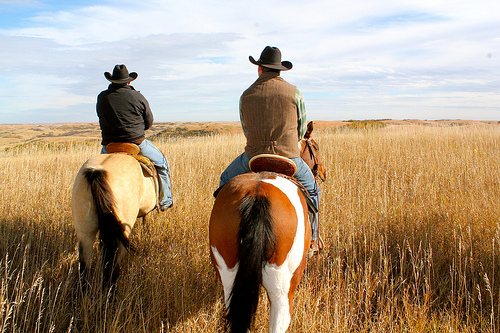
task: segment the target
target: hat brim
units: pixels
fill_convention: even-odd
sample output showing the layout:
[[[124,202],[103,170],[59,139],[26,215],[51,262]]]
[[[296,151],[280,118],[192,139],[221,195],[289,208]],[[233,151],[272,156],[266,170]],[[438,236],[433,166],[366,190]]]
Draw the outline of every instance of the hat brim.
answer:
[[[113,78],[111,73],[107,72],[105,72],[104,75],[107,80],[113,83],[126,83],[130,82],[134,80],[138,77],[138,73],[134,72],[129,73],[129,77],[122,79],[115,79]]]
[[[249,58],[250,62],[256,65],[258,65],[266,68],[280,70],[284,70],[284,71],[292,69],[293,66],[291,62],[287,61],[282,61],[281,64],[270,64],[262,63],[259,59],[258,61],[256,60],[251,56],[249,56]]]

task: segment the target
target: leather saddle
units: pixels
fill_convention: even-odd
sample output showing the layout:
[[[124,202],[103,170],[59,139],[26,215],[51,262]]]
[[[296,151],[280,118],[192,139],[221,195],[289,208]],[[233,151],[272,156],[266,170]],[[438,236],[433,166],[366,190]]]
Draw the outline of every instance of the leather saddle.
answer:
[[[140,152],[140,148],[136,144],[125,142],[113,142],[106,145],[106,149],[109,154],[116,153],[122,153],[127,154],[133,157],[140,163],[144,170],[148,175],[152,177],[156,177],[156,169],[151,161],[146,156],[138,155]]]
[[[297,170],[296,164],[291,159],[277,155],[269,154],[259,154],[250,159],[249,164],[250,170],[253,172],[273,172],[289,180],[297,186],[300,190],[307,203],[310,213],[316,214],[318,210],[314,204],[306,188],[298,181],[293,177]],[[214,197],[216,197],[221,188],[219,188],[214,192]]]
[[[289,177],[293,177],[295,175],[297,168],[295,163],[291,159],[277,155],[269,154],[261,154],[257,155],[250,159],[249,166],[252,172],[256,172],[269,171],[285,175]]]
[[[317,207],[314,204],[306,188],[298,181],[293,177],[297,170],[296,164],[292,160],[288,158],[277,155],[271,154],[261,154],[253,157],[249,162],[249,166],[252,172],[264,172],[262,171],[272,172],[276,173],[285,178],[289,180],[293,183],[299,188],[307,203],[310,212],[316,214],[318,211]]]

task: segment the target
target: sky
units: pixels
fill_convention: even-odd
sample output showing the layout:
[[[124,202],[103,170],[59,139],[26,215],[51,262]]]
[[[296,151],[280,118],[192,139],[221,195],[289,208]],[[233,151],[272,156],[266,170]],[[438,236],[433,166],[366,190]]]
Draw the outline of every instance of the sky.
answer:
[[[97,94],[109,86],[103,72],[111,72],[116,64],[125,64],[130,71],[139,73],[132,85],[148,99],[156,121],[238,121],[238,96],[257,79],[257,67],[248,61],[250,55],[257,59],[265,46],[276,46],[281,50],[283,59],[293,63],[292,70],[280,73],[283,78],[300,89],[304,96],[308,120],[393,119],[455,119],[500,120],[500,1],[384,0],[339,1],[335,0],[255,0],[251,1],[221,0],[108,0],[96,1],[74,0],[0,0],[0,123],[39,123],[98,122],[95,107]]]

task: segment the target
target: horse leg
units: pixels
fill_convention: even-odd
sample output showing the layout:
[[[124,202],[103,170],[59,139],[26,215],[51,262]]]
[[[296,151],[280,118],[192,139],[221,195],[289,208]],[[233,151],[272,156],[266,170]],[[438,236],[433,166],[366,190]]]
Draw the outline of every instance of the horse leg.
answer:
[[[92,257],[93,246],[97,232],[97,231],[82,235],[78,234],[78,249],[79,259],[78,257],[79,263],[79,275],[82,286],[82,288],[85,288],[87,284],[87,270],[91,263]]]
[[[92,259],[93,245],[95,241],[98,230],[97,216],[95,216],[94,212],[86,207],[82,205],[73,208],[73,221],[77,236],[78,243],[79,267],[80,279],[84,278],[87,270],[91,263]]]
[[[284,262],[282,266],[278,267],[274,264],[267,264],[264,269],[263,276],[263,284],[267,292],[271,304],[269,332],[276,333],[285,332],[290,324],[293,305],[293,298],[300,282],[305,269],[306,262],[305,255],[309,243],[304,243],[304,247],[302,250],[302,258],[297,265],[290,265],[289,260],[293,260],[292,256]],[[306,227],[306,241],[310,240],[308,236],[310,232]],[[296,267],[293,273],[288,269]]]
[[[115,251],[111,253],[106,253],[104,258],[103,279],[103,288],[107,288],[115,284],[120,274],[120,264],[127,251],[125,247],[121,242],[116,245]],[[113,251],[109,248],[104,251]]]
[[[230,297],[233,285],[238,267],[237,263],[235,267],[231,268],[228,267],[225,260],[219,253],[216,247],[211,246],[211,250],[210,252],[212,260],[212,263],[217,272],[223,286],[224,292],[224,300],[227,310],[229,307]]]
[[[92,256],[92,251],[93,245],[95,238],[91,237],[87,237],[89,238],[79,240],[78,245],[79,259],[80,271],[81,273],[86,271],[87,266],[89,266],[91,262]]]
[[[120,274],[120,265],[129,249],[135,249],[135,247],[130,243],[129,238],[130,233],[136,221],[136,217],[128,218],[128,220],[133,222],[124,223],[120,222],[122,218],[111,215],[109,221],[112,225],[121,227],[124,229],[119,231],[115,230],[110,232],[109,228],[105,233],[101,227],[101,233],[103,244],[104,258],[103,283],[103,287],[106,288],[115,284]],[[124,220],[128,217],[124,216],[123,219]]]
[[[287,329],[291,321],[291,312],[289,296],[290,292],[290,276],[275,266],[266,265],[264,274],[263,275],[263,284],[267,292],[271,306],[269,328],[269,332],[276,333],[284,333]]]

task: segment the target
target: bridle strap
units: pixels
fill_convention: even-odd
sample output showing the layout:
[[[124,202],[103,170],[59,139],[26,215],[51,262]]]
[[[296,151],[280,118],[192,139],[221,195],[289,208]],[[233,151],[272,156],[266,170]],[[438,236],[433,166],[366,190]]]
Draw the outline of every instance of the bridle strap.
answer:
[[[318,175],[318,169],[319,165],[317,156],[314,150],[311,146],[311,143],[309,139],[304,139],[306,143],[306,146],[308,149],[311,157],[314,162],[314,165],[312,171],[314,176],[317,177]]]

